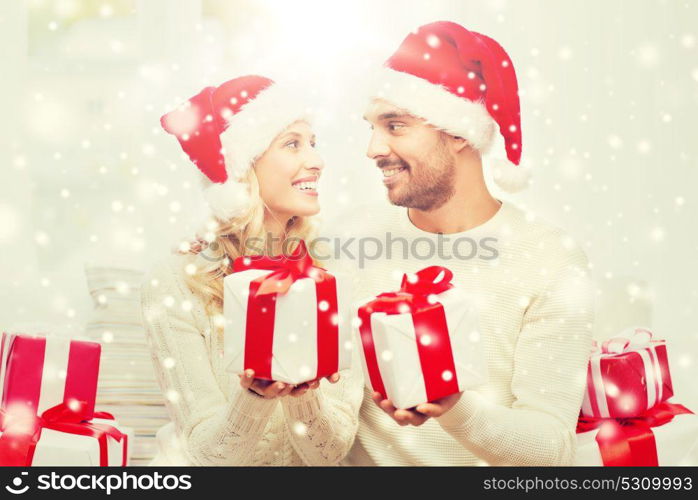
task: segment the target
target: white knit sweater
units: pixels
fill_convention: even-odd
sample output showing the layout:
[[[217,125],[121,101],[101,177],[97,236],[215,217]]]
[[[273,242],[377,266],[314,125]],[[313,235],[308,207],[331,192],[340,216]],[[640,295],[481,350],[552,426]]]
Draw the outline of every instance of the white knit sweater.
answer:
[[[575,426],[582,400],[591,345],[594,295],[585,252],[566,233],[505,201],[495,215],[483,224],[466,232],[446,235],[452,242],[459,238],[470,238],[478,244],[483,237],[497,238],[497,243],[485,242],[485,246],[498,248],[499,257],[491,260],[455,258],[470,254],[469,240],[462,239],[454,253],[451,245],[442,245],[441,255],[427,259],[403,258],[403,243],[393,243],[390,259],[385,254],[386,232],[392,239],[405,238],[418,255],[428,255],[430,244],[437,248],[437,235],[419,230],[407,218],[407,209],[383,204],[332,223],[332,228],[343,228],[329,236],[374,238],[383,242],[384,253],[381,258],[365,261],[363,269],[358,269],[357,261],[345,258],[333,259],[327,266],[354,272],[358,297],[365,298],[398,288],[402,272],[413,272],[430,265],[442,265],[453,270],[455,284],[475,293],[479,302],[480,325],[490,377],[488,384],[464,392],[459,402],[446,414],[419,427],[401,427],[372,402],[369,391],[365,391],[358,438],[345,463],[355,465],[567,465],[573,462],[576,447]],[[368,256],[375,253],[375,246],[364,243]],[[480,247],[479,256],[488,257],[493,253]],[[356,244],[348,247],[356,255]]]
[[[223,361],[223,333],[220,318],[208,317],[201,299],[193,294],[184,281],[185,266],[196,256],[171,255],[160,262],[149,272],[142,285],[142,313],[155,369],[172,421],[157,433],[159,451],[151,465],[333,465],[338,463],[350,449],[357,431],[362,381],[348,370],[341,372],[341,380],[334,385],[323,379],[319,388],[297,398],[288,396],[278,399],[265,399],[242,389],[237,375],[226,373]]]

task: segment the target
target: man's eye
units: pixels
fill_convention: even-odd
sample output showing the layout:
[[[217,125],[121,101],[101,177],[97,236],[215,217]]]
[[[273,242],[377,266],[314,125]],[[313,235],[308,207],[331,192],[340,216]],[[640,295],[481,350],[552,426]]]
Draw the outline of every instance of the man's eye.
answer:
[[[316,146],[316,142],[311,142],[310,144],[312,148],[315,148]]]
[[[404,127],[404,124],[400,123],[394,123],[392,122],[388,124],[388,127],[390,131],[395,131],[400,129]]]
[[[298,141],[296,140],[292,140],[294,141],[290,141],[284,145],[286,146],[284,147],[291,147],[292,149],[296,149],[298,146]]]

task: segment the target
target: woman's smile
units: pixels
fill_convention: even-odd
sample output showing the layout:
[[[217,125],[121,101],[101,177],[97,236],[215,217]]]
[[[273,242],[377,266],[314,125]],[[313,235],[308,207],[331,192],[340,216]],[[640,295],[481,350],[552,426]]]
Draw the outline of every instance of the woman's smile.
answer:
[[[318,196],[317,187],[317,182],[320,176],[308,176],[296,180],[292,182],[292,186],[296,189],[304,194],[311,196]]]

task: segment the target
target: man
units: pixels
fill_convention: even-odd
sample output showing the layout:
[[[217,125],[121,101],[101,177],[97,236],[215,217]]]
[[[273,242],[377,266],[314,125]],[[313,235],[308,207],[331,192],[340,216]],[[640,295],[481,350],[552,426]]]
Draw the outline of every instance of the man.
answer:
[[[411,33],[384,66],[381,89],[374,95],[365,116],[373,131],[367,153],[381,171],[391,206],[369,214],[357,214],[354,235],[385,243],[381,257],[366,260],[357,281],[361,298],[398,288],[402,272],[413,272],[430,265],[442,265],[454,271],[453,284],[475,294],[478,303],[480,328],[489,375],[487,384],[407,410],[396,409],[391,402],[366,388],[358,437],[346,463],[353,465],[571,465],[575,451],[575,426],[582,400],[590,349],[593,317],[593,295],[585,253],[566,233],[491,195],[485,183],[481,157],[500,131],[510,164],[496,173],[499,184],[511,191],[527,180],[519,163],[522,149],[518,92],[513,64],[503,49],[491,39],[449,22],[436,22]]]

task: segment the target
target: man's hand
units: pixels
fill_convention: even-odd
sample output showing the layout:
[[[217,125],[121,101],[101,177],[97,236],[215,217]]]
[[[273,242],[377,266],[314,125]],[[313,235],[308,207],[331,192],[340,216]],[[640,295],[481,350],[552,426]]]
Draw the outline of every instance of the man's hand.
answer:
[[[412,425],[419,426],[432,417],[438,417],[442,415],[452,408],[460,399],[462,393],[458,393],[427,403],[422,404],[410,409],[399,409],[395,408],[389,399],[383,399],[380,393],[374,391],[372,398],[376,405],[378,406],[401,426]]]
[[[298,397],[304,394],[309,390],[313,390],[319,387],[321,379],[317,379],[297,385],[289,384],[277,381],[272,381],[254,378],[254,370],[246,369],[244,375],[240,375],[240,384],[242,388],[252,391],[259,395],[268,399],[273,399],[290,395],[294,397]],[[331,383],[336,383],[340,377],[339,373],[335,373],[326,378]]]

